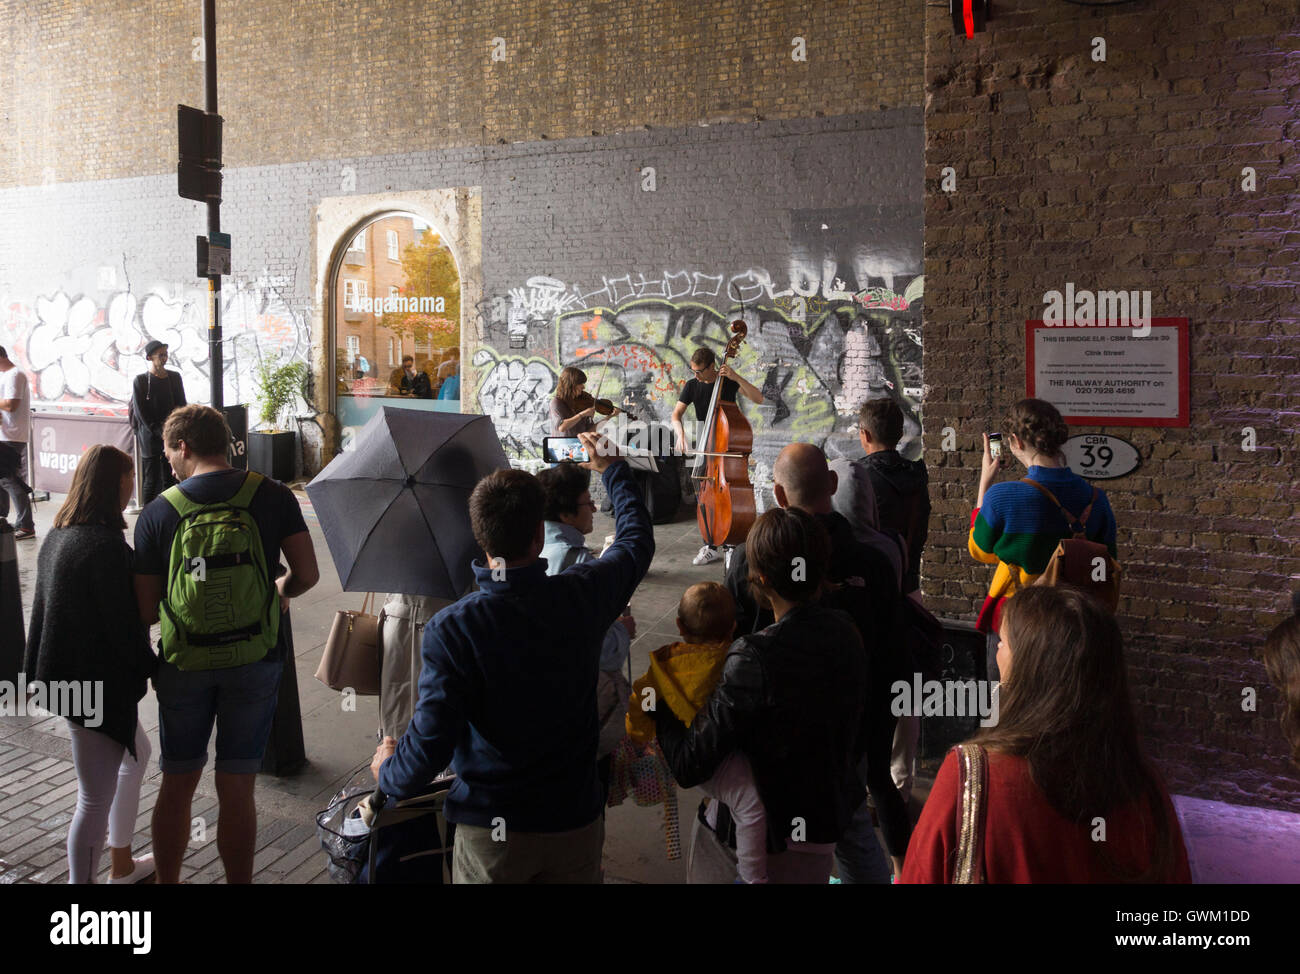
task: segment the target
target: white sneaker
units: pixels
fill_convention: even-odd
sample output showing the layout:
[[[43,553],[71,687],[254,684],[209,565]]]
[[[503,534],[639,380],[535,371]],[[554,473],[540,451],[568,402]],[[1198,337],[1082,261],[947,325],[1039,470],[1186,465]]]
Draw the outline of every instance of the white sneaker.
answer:
[[[109,879],[109,884],[133,884],[141,882],[155,875],[154,857],[150,854],[133,860],[133,871],[125,876]]]
[[[716,549],[708,545],[702,546],[692,562],[694,566],[703,566],[718,561],[720,557]]]

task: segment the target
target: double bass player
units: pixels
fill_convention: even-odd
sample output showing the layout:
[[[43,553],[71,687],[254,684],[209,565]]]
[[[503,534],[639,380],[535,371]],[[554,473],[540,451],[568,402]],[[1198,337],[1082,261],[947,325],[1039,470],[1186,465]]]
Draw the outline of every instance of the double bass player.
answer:
[[[694,405],[696,418],[701,424],[706,420],[716,381],[722,382],[718,400],[724,403],[736,403],[738,391],[756,405],[765,402],[762,391],[741,376],[725,360],[719,369],[715,353],[707,347],[698,347],[689,361],[693,377],[683,384],[671,420],[679,447],[688,454],[692,452],[683,428],[682,418],[688,406]],[[695,566],[711,564],[720,558],[717,547],[705,536],[703,545],[693,560]]]

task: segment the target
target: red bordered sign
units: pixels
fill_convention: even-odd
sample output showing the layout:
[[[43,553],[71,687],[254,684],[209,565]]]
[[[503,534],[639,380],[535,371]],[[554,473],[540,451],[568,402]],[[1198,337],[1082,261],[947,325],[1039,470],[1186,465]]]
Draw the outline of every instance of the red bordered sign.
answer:
[[[1189,368],[1189,320],[1184,318],[1152,318],[1149,333],[1138,337],[1133,322],[1053,325],[1040,320],[1026,321],[1026,395],[1054,403],[1068,424],[1090,426],[1118,426],[1187,427],[1190,423]]]

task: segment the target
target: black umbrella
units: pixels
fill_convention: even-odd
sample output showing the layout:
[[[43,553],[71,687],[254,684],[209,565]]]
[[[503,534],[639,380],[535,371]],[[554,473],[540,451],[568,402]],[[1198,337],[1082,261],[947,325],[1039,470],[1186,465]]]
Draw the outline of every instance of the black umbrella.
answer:
[[[486,416],[431,412],[383,406],[357,435],[355,448],[331,461],[307,487],[344,590],[431,596],[454,601],[466,591],[473,578],[471,562],[483,556],[472,535],[468,511],[468,496],[482,476],[508,465],[492,420]]]

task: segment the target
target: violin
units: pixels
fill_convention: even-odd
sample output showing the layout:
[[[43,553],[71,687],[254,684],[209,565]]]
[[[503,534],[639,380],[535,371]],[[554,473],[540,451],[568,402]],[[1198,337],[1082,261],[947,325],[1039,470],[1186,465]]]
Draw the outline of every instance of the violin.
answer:
[[[705,543],[716,546],[740,544],[747,536],[756,518],[756,504],[753,486],[748,477],[749,458],[753,444],[753,431],[736,403],[719,401],[723,381],[720,375],[715,383],[709,409],[701,432],[692,478],[696,481],[698,526]],[[747,327],[743,320],[734,320],[730,326],[733,334],[722,356],[722,365],[736,355],[747,334]]]
[[[598,399],[584,391],[575,398],[572,405],[578,413],[594,406],[596,414],[610,416],[616,413],[632,416],[628,411],[616,406],[608,399]]]

